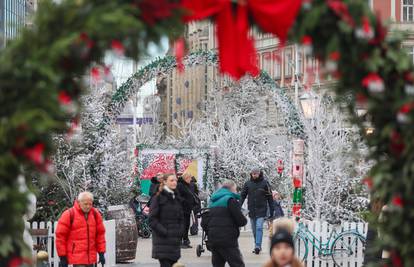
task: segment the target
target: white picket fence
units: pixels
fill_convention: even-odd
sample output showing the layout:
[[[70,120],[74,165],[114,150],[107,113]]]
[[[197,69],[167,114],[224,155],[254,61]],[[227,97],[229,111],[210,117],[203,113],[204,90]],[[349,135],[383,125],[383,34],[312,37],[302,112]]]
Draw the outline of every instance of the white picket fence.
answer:
[[[56,251],[55,235],[55,231],[57,226],[57,222],[32,222],[30,225],[30,229],[48,229],[47,246],[47,251],[49,255],[49,263],[50,267],[59,267],[59,258]],[[105,266],[110,267],[116,266],[116,241],[115,220],[104,221],[106,232],[105,236],[106,240],[106,255],[105,253],[106,262]],[[45,240],[41,237],[33,237],[34,244],[38,244]]]

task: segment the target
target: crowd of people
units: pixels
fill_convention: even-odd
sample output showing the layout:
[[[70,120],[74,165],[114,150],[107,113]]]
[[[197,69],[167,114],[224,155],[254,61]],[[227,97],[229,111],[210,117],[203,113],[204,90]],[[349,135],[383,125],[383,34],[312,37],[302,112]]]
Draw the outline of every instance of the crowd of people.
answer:
[[[248,223],[241,207],[247,199],[248,214],[251,224],[254,238],[253,253],[258,254],[262,252],[263,229],[265,221],[271,221],[277,217],[283,217],[283,210],[280,205],[280,195],[272,190],[270,185],[264,177],[263,172],[258,169],[253,169],[250,174],[250,178],[244,185],[239,195],[237,191],[237,186],[233,180],[224,180],[219,188],[211,195],[208,205],[208,216],[203,217],[201,224],[208,237],[208,246],[212,254],[211,260],[214,267],[224,267],[227,262],[232,267],[245,267],[242,254],[239,248],[238,240],[240,233],[239,229]],[[198,214],[201,209],[196,180],[190,174],[186,173],[177,178],[174,174],[158,175],[152,179],[150,190],[150,207],[149,220],[153,233],[152,244],[153,242],[152,257],[159,260],[161,267],[171,267],[181,258],[181,249],[192,248],[188,237],[191,213]],[[274,232],[271,242],[271,261],[264,266],[300,266],[294,256],[292,231],[281,229]]]
[[[262,253],[263,229],[265,221],[272,221],[277,217],[283,217],[283,210],[280,205],[280,195],[276,192],[272,192],[270,184],[264,177],[263,172],[258,169],[253,169],[250,174],[250,179],[246,181],[239,195],[235,181],[225,179],[220,186],[211,196],[207,205],[208,215],[202,218],[201,225],[208,237],[208,248],[212,254],[211,261],[213,267],[224,267],[227,262],[230,267],[245,267],[243,257],[239,247],[238,239],[240,234],[240,227],[247,225],[247,219],[241,207],[247,199],[248,214],[254,238],[253,247],[253,253],[258,254]],[[178,177],[174,174],[163,174],[159,173],[151,181],[149,205],[149,223],[152,230],[152,257],[158,260],[161,267],[167,267],[178,266],[178,261],[181,257],[181,249],[192,248],[189,237],[189,232],[192,214],[199,214],[201,210],[201,203],[196,179],[189,173],[184,173]],[[105,264],[105,230],[101,214],[92,205],[94,196],[88,192],[83,192],[79,196],[73,207],[65,211],[59,220],[56,232],[56,246],[62,267],[66,267],[70,264],[76,267],[81,266],[90,267],[97,263]],[[293,227],[273,225],[270,241],[270,261],[264,264],[265,267],[292,267],[303,266],[294,256]]]

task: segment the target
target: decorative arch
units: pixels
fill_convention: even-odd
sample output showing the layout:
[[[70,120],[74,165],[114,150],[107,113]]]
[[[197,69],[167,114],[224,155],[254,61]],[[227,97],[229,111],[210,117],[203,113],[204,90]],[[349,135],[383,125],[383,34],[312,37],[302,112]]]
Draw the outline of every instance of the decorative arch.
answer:
[[[166,56],[157,59],[142,68],[134,74],[115,91],[109,104],[106,109],[99,127],[100,133],[98,138],[104,138],[108,129],[122,111],[126,103],[144,84],[160,75],[168,75],[178,66],[175,57],[171,56]],[[284,116],[285,126],[287,127],[289,135],[295,137],[304,138],[305,134],[299,112],[286,93],[285,89],[277,87],[276,83],[267,72],[263,71],[258,76],[253,78],[256,82],[258,86],[263,86],[274,92],[274,100],[280,110]],[[183,63],[185,67],[190,67],[199,65],[218,66],[218,57],[216,53],[211,51],[198,51],[190,54],[185,57]],[[100,143],[99,139],[96,143]]]

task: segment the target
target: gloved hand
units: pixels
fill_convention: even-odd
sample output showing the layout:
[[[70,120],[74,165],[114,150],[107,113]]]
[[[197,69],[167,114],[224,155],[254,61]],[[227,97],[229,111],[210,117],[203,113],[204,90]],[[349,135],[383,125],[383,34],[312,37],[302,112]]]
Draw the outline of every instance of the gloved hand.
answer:
[[[60,256],[60,267],[68,267],[68,263],[67,258],[66,256],[62,256],[61,258]]]
[[[99,253],[99,264],[100,262],[103,266],[105,263],[105,258],[104,253]]]

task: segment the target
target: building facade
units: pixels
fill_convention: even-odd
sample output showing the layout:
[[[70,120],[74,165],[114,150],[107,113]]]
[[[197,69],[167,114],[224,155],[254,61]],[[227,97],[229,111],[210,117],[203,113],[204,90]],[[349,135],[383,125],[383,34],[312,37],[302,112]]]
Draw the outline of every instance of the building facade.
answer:
[[[369,2],[371,7],[375,13],[379,14],[383,21],[391,21],[391,31],[396,30],[405,32],[407,37],[403,42],[403,47],[414,62],[414,0],[370,0]]]
[[[26,0],[0,0],[0,48],[5,47],[8,40],[15,38],[18,34],[21,28],[25,26],[26,20]]]
[[[174,69],[172,74],[157,81],[158,92],[161,98],[161,114],[160,118],[164,123],[167,135],[177,136],[180,132],[178,125],[183,125],[190,120],[195,120],[203,115],[202,104],[206,99],[211,89],[221,83],[223,78],[215,67],[198,66],[186,69],[183,74]],[[259,67],[270,75],[279,87],[285,90],[299,109],[299,98],[306,87],[319,88],[323,90],[331,86],[332,80],[320,80],[320,63],[314,58],[306,56],[301,46],[295,45],[280,46],[277,38],[270,34],[259,33],[252,30],[250,34],[254,37]],[[391,30],[401,30],[408,33],[407,38],[403,43],[403,47],[414,60],[414,0],[370,0],[369,3],[372,9],[385,21],[391,21]],[[189,24],[185,35],[188,45],[189,52],[200,50],[217,50],[217,41],[214,32],[214,25],[210,22],[204,21]],[[278,115],[277,106],[272,100],[272,94],[270,93],[265,99],[267,123],[267,128],[276,135],[283,135],[283,118]]]

